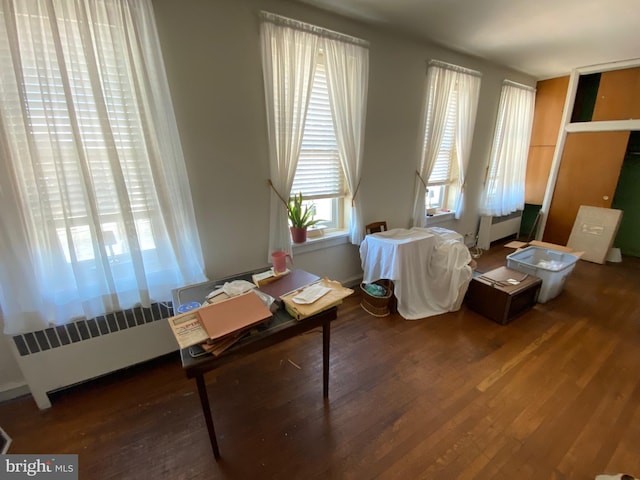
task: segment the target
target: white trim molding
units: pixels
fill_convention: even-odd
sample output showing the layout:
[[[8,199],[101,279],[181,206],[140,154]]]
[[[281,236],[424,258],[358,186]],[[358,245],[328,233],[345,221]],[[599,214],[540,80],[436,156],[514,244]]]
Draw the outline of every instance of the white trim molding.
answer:
[[[631,119],[627,120],[598,121],[586,122],[577,122],[568,124],[565,129],[567,133],[589,132],[604,131],[617,131],[640,130],[640,119]]]

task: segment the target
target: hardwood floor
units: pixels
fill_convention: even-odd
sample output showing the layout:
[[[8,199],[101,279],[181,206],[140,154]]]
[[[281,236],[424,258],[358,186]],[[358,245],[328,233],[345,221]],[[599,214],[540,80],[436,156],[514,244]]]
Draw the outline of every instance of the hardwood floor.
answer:
[[[222,458],[214,461],[194,384],[183,375],[177,353],[56,394],[51,410],[39,412],[30,396],[0,404],[0,425],[14,439],[10,453],[79,453],[81,479],[351,478],[430,479],[593,479],[599,472],[640,474],[640,258],[625,257],[622,263],[602,265],[579,261],[560,295],[503,327],[463,307],[460,311],[410,322],[396,316],[373,318],[360,308],[357,294],[344,302],[332,330],[330,396],[326,403],[322,397],[321,330],[315,330],[224,367],[206,377]],[[498,245],[478,259],[480,272],[504,264],[510,250]]]

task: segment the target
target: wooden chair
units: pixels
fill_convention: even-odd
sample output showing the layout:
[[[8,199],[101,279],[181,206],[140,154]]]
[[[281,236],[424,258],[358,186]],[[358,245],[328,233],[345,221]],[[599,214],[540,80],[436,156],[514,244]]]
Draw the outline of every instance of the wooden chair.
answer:
[[[386,221],[382,221],[378,222],[374,222],[366,225],[365,228],[365,234],[367,235],[372,233],[383,232],[388,230]]]

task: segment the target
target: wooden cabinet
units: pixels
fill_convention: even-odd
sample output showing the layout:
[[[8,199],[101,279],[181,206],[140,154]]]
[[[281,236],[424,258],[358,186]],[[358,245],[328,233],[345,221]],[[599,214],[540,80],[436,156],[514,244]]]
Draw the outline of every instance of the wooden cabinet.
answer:
[[[634,68],[608,71],[601,74],[599,85],[592,118],[592,121],[625,120],[634,119],[640,119],[640,67]]]
[[[537,205],[542,205],[559,130],[570,77],[566,76],[538,82],[536,86],[536,100],[526,175],[525,188],[525,203]]]
[[[558,127],[566,130],[562,133],[563,150],[554,152],[551,168],[556,179],[552,197],[545,193],[543,209],[546,213],[543,222],[543,241],[566,245],[580,205],[611,208],[620,176],[631,130],[640,130],[640,67],[632,62],[621,62],[617,65],[607,65],[599,72],[595,67],[583,68],[581,73],[573,73],[571,87],[576,89],[569,124]],[[530,173],[532,179],[545,174],[541,171],[549,160],[549,152],[533,142],[530,150],[531,168],[537,167],[539,171]],[[527,198],[539,198],[540,190],[535,190],[527,177]],[[636,222],[631,228],[640,229]],[[624,215],[630,219],[633,215]]]
[[[569,76],[566,76],[540,81],[536,84],[536,91],[535,110],[532,128],[531,141],[531,146],[547,146],[556,145],[569,83]]]
[[[525,203],[535,205],[542,205],[546,189],[548,178],[552,163],[555,150],[555,145],[546,146],[545,144],[540,146],[530,146],[527,164],[525,188]]]
[[[565,245],[571,232],[580,205],[610,208],[613,200],[630,133],[631,132],[588,132],[567,134],[556,184],[547,219],[543,241]]]

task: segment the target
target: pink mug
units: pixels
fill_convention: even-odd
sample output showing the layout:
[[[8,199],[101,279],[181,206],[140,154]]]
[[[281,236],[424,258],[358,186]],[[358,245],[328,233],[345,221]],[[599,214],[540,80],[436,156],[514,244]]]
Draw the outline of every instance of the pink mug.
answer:
[[[293,264],[292,258],[289,254],[282,251],[278,251],[271,254],[273,268],[275,273],[281,273],[287,270],[286,263],[286,259],[288,258],[292,266]]]

